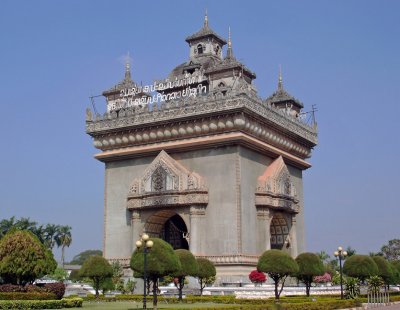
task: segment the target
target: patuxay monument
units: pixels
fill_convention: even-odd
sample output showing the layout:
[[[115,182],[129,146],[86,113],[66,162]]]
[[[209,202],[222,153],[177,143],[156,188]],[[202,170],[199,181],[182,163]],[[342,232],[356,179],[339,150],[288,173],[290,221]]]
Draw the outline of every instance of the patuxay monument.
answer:
[[[124,80],[102,93],[107,103],[107,112],[102,116],[87,109],[86,131],[93,139],[94,146],[101,151],[94,157],[105,164],[104,209],[104,256],[110,261],[119,261],[127,267],[136,242],[145,230],[150,236],[163,238],[174,247],[188,249],[197,257],[206,257],[216,264],[218,282],[232,282],[246,276],[255,268],[259,255],[267,249],[282,249],[294,256],[305,251],[303,187],[302,172],[311,167],[307,160],[317,143],[316,123],[308,124],[304,121],[303,104],[286,92],[279,74],[277,90],[267,98],[260,98],[253,84],[256,74],[235,58],[229,33],[228,42],[210,28],[206,15],[202,29],[186,38],[189,56],[186,61],[173,69],[166,78],[147,86],[135,84],[127,62]]]

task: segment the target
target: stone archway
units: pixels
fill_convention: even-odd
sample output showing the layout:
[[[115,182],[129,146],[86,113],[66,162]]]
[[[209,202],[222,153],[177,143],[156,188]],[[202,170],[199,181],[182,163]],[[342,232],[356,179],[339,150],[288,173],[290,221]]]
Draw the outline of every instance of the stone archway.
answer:
[[[160,238],[166,241],[171,244],[174,249],[189,249],[188,238],[188,231],[187,226],[183,218],[178,214],[172,210],[163,210],[157,212],[150,216],[145,225],[145,230],[150,236]]]

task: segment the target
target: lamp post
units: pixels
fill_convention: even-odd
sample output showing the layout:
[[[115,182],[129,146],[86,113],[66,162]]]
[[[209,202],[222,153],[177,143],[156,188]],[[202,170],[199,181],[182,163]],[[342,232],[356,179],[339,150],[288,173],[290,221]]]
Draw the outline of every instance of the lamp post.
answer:
[[[143,303],[143,309],[147,309],[146,302],[146,292],[147,294],[146,286],[146,282],[147,274],[146,276],[147,270],[147,255],[148,251],[153,245],[153,241],[149,240],[149,236],[145,233],[143,233],[140,240],[136,241],[136,245],[137,249],[141,248],[143,244],[144,248],[144,267],[143,274],[144,284]]]
[[[344,249],[340,246],[339,246],[337,250],[337,251],[334,252],[334,256],[339,259],[340,275],[340,279],[341,295],[341,299],[343,299],[344,298],[343,293],[343,286],[342,265],[342,261],[346,258],[347,254],[347,252],[342,250]]]

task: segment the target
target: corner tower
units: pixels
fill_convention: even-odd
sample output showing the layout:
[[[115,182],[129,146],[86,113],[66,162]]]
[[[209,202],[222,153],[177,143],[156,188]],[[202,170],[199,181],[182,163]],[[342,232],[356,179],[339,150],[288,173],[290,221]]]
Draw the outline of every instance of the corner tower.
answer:
[[[227,42],[210,28],[207,15],[203,27],[197,32],[185,39],[191,49],[188,59],[173,69],[166,78],[153,82],[153,92],[145,92],[145,96],[150,96],[155,100],[145,105],[120,106],[109,109],[103,116],[87,113],[86,132],[93,138],[94,146],[100,151],[94,157],[105,164],[104,256],[111,261],[118,260],[127,267],[137,239],[143,231],[166,240],[176,248],[187,248],[198,257],[206,257],[216,264],[218,282],[246,281],[249,271],[255,268],[259,255],[269,248],[282,249],[294,256],[305,250],[304,229],[304,208],[302,171],[311,167],[307,160],[317,143],[317,126],[304,123],[300,117],[302,106],[285,92],[280,79],[277,92],[267,99],[260,98],[253,84],[256,74],[235,58],[230,32],[226,54],[222,50]],[[136,85],[131,87],[135,96],[143,89]],[[296,113],[289,113],[286,104],[291,104]],[[115,100],[119,99],[116,93],[104,92],[105,96],[115,95]]]

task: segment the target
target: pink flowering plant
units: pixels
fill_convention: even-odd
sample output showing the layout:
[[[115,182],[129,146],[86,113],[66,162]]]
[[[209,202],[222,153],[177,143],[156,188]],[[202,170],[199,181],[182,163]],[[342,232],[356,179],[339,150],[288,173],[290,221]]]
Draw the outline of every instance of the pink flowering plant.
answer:
[[[324,283],[331,282],[332,279],[330,274],[326,272],[323,275],[319,276],[315,276],[314,278],[314,282],[317,283]]]

